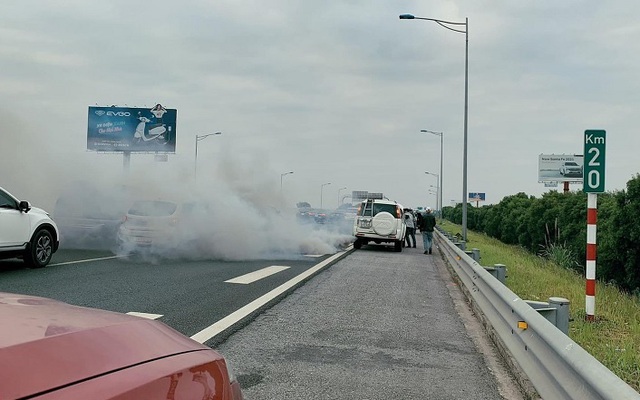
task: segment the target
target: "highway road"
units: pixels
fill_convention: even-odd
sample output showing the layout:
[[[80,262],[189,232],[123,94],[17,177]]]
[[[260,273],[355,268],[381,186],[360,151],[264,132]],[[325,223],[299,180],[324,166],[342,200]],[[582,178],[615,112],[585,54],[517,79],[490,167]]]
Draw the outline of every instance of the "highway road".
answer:
[[[184,334],[220,350],[233,365],[248,400],[269,399],[521,399],[516,385],[470,311],[438,253],[427,257],[420,249],[405,249],[400,254],[385,246],[363,246],[362,250],[341,252],[335,255],[303,256],[295,260],[220,261],[154,260],[119,258],[107,251],[63,250],[56,253],[51,264],[45,269],[27,269],[17,260],[0,260],[0,290],[49,297],[73,304],[141,315],[158,319]],[[230,329],[216,335],[216,324],[268,297],[276,297],[269,304],[260,306]],[[278,290],[286,285],[291,286],[283,292]],[[300,278],[313,272],[314,277]]]

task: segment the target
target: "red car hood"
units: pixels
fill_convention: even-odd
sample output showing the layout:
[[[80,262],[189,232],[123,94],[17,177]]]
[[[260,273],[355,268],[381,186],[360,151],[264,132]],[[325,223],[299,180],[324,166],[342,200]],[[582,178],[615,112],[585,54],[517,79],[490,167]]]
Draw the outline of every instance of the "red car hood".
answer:
[[[0,399],[21,397],[39,393],[151,360],[187,352],[211,349],[184,336],[160,322],[113,312],[74,306],[51,299],[0,292],[0,361],[0,382],[11,382],[11,386],[0,384]]]

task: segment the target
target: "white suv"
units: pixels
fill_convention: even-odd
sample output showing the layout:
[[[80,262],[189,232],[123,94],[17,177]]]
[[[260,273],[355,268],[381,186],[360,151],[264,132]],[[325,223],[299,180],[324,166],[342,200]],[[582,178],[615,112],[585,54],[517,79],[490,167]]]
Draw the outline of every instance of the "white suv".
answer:
[[[369,199],[359,204],[353,227],[353,234],[356,238],[354,244],[354,249],[359,249],[370,242],[378,244],[383,243],[394,243],[394,250],[401,253],[404,242],[406,230],[406,225],[403,219],[403,207],[399,204],[393,201],[377,199]]]
[[[23,258],[26,264],[35,268],[45,267],[50,261],[53,254],[57,251],[59,244],[59,234],[57,226],[45,211],[31,206],[28,201],[21,201],[0,187],[0,259],[9,258]]]

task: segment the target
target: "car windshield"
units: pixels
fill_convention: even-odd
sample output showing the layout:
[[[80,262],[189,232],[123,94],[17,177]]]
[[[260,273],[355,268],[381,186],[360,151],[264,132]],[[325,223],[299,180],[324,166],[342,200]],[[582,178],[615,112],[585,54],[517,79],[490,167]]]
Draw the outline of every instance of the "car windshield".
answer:
[[[565,165],[568,166],[578,166],[577,163],[573,162],[566,162]]]
[[[177,208],[177,204],[171,202],[161,201],[136,201],[128,212],[130,215],[143,216],[157,217],[168,216],[174,214]]]

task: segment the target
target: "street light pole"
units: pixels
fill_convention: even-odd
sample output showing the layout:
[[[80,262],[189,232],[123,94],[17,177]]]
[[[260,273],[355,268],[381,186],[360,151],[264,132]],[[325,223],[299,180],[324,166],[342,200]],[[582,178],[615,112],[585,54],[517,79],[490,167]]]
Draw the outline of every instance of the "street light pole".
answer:
[[[289,174],[293,174],[294,173],[293,171],[289,171],[281,174],[280,185],[280,191],[282,196],[283,184],[283,177]]]
[[[338,206],[339,208],[341,204],[340,197],[340,192],[345,189],[347,189],[347,187],[343,187],[338,189]]]
[[[441,194],[440,187],[438,186],[436,186],[437,193],[436,196],[436,209],[439,210],[440,210],[442,206],[443,205],[439,204],[440,198],[439,194]],[[436,182],[438,185],[440,178],[439,174],[437,174],[425,171],[425,174],[431,175],[436,177]],[[432,187],[433,187],[433,185],[429,185]]]
[[[323,199],[323,187],[332,183],[328,182],[321,185],[320,202],[320,209],[322,209]]]
[[[214,132],[216,133],[211,133],[203,135],[196,135],[195,140],[195,148],[194,169],[194,180],[197,180],[197,166],[198,146],[198,142],[205,139],[207,137],[214,135],[219,135],[223,133],[221,132]]]
[[[467,199],[468,195],[467,190],[467,147],[468,137],[467,133],[468,125],[468,33],[469,31],[468,18],[465,18],[465,22],[453,22],[430,18],[417,17],[410,14],[403,14],[398,17],[401,19],[418,19],[432,21],[445,28],[456,32],[465,34],[465,95],[464,118],[463,162],[462,217],[462,236],[465,243],[467,239]],[[452,28],[450,25],[457,26],[464,26],[464,30]]]
[[[443,206],[442,195],[443,189],[442,191],[443,185],[443,132],[436,132],[428,130],[423,129],[421,132],[433,134],[440,137],[440,160],[439,183],[439,210],[440,218],[443,218],[442,210]]]

